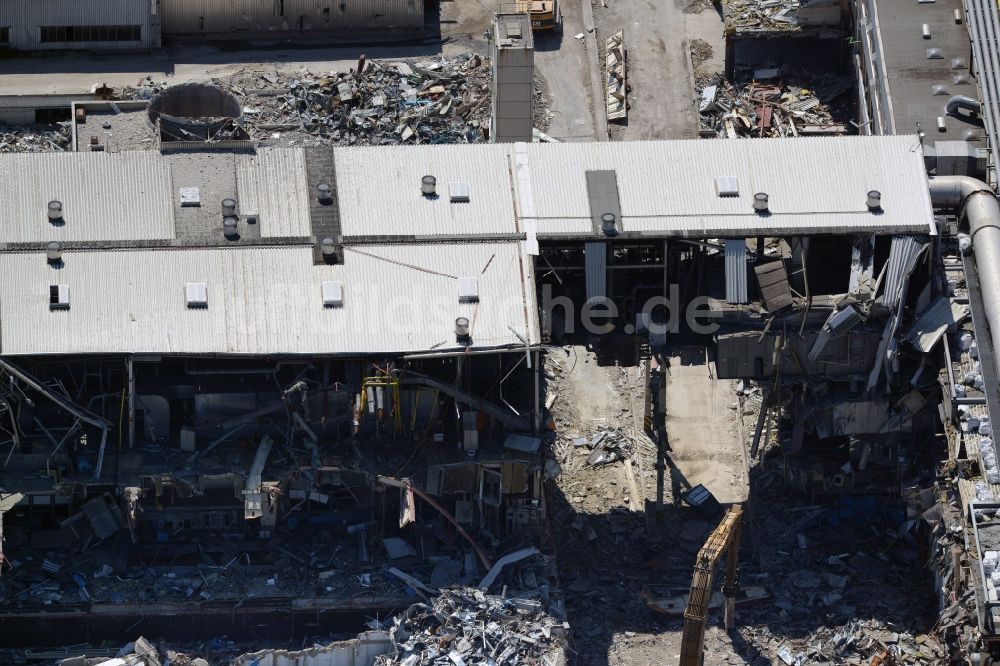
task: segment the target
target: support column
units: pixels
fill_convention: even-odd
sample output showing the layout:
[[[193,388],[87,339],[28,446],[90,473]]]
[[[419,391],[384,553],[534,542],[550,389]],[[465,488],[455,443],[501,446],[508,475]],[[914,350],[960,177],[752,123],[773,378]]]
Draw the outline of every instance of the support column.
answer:
[[[128,445],[131,450],[135,445],[135,404],[136,400],[135,391],[135,383],[133,357],[130,355],[126,357],[127,374],[128,408]]]

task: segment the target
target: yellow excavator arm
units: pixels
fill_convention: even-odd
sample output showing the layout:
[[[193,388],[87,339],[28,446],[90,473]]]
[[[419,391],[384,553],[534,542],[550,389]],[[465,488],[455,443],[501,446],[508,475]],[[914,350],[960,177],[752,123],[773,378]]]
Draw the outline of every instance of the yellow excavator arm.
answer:
[[[726,631],[731,630],[734,624],[735,606],[735,596],[737,591],[736,572],[739,546],[741,537],[743,510],[741,505],[737,504],[731,506],[721,522],[712,532],[699,552],[696,560],[686,609],[684,613],[684,624],[681,649],[680,666],[702,666],[704,638],[709,607],[712,595],[715,569],[723,554],[727,554],[727,575],[723,590],[725,601],[724,611]]]

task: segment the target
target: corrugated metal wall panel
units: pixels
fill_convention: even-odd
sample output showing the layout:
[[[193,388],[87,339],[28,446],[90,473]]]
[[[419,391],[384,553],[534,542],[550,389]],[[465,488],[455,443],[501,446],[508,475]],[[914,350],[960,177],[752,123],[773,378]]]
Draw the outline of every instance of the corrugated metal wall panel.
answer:
[[[917,258],[926,244],[911,236],[894,236],[891,241],[890,254],[886,271],[884,295],[884,306],[894,310],[899,304],[904,294],[904,288],[915,266]]]
[[[745,239],[733,239],[725,241],[726,300],[729,303],[739,304],[748,302],[748,291],[747,244]]]
[[[590,242],[585,244],[585,274],[587,299],[598,298],[603,298],[607,296],[607,245],[603,242]]]
[[[424,17],[422,0],[161,0],[163,23],[163,34],[226,34],[310,31],[369,30],[402,30],[408,32],[422,31]]]
[[[41,253],[0,253],[0,275],[18,276],[17,286],[0,290],[0,354],[104,353],[349,354],[459,349],[454,327],[457,316],[470,319],[473,348],[524,345],[513,330],[537,344],[538,328],[525,318],[535,316],[520,242],[498,243],[375,245],[346,250],[343,264],[314,266],[310,246],[280,247],[64,252],[65,265],[56,277]],[[325,280],[342,281],[344,289],[344,307],[323,308],[320,283]],[[187,309],[183,286],[189,282],[207,283],[208,308]],[[480,295],[479,303],[458,303],[458,275],[477,275]],[[57,281],[70,287],[70,309],[49,311],[49,286]]]
[[[36,0],[0,0],[0,26],[10,26],[11,47],[21,50],[55,50],[76,49],[115,50],[145,48],[157,48],[160,44],[160,36],[152,18],[156,0],[47,0],[43,3]],[[103,42],[41,43],[40,26],[120,26],[139,25],[142,39],[138,42]]]
[[[54,241],[168,239],[174,236],[170,165],[156,152],[133,151],[118,153],[89,152],[85,153],[5,154],[0,157],[0,237],[6,242],[37,242]],[[47,218],[47,203],[55,199],[63,203],[64,225],[52,225]]]

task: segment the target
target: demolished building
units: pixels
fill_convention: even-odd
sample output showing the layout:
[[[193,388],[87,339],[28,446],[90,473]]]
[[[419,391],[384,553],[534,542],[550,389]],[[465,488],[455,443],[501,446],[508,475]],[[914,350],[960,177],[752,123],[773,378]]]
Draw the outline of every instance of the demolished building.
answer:
[[[197,150],[97,152],[3,156],[0,269],[18,285],[0,294],[0,370],[4,374],[0,482],[4,495],[3,621],[31,636],[51,619],[67,623],[67,641],[127,630],[139,611],[165,634],[255,625],[265,613],[331,618],[405,608],[407,594],[424,595],[460,581],[510,585],[559,616],[559,599],[549,560],[545,479],[559,473],[548,448],[540,356],[546,343],[628,344],[647,365],[648,428],[666,456],[660,352],[669,341],[695,336],[714,347],[720,376],[760,381],[766,396],[756,438],[779,449],[788,482],[811,494],[895,492],[913,452],[936,440],[942,341],[978,308],[960,301],[937,267],[940,248],[959,243],[959,225],[938,225],[932,209],[987,197],[963,190],[932,201],[919,140],[901,135],[760,141],[257,149],[204,145]],[[81,619],[80,608],[101,610],[102,626]],[[823,165],[822,187],[803,166]]]

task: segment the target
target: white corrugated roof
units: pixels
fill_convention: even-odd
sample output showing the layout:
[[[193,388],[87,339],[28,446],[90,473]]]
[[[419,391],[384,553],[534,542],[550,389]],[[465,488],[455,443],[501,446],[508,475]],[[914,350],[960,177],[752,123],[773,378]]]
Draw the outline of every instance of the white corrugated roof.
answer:
[[[344,236],[455,236],[513,234],[519,232],[513,207],[511,166],[508,157],[511,145],[471,145],[382,146],[370,148],[334,148],[338,200]],[[451,203],[449,195],[449,183],[466,183],[469,187],[469,202]],[[421,195],[421,179],[427,175],[435,176],[437,198],[428,198]]]
[[[932,211],[922,153],[916,136],[876,136],[773,139],[534,144],[527,147],[540,234],[562,232],[573,225],[591,224],[585,171],[608,169],[616,171],[624,232],[718,234],[765,229],[780,233],[869,230],[925,232],[932,228]],[[740,194],[734,197],[718,197],[714,183],[718,176],[735,176]],[[770,215],[762,218],[751,211],[754,193],[768,193]],[[883,213],[874,216],[866,207],[866,194],[870,189],[882,192]]]
[[[236,163],[236,176],[240,210],[243,215],[259,214],[262,237],[304,237],[310,235],[309,196],[304,151],[300,148],[275,148],[258,151],[255,155],[238,155]]]
[[[169,239],[174,236],[170,165],[156,152],[131,151],[118,153],[78,153],[4,154],[0,158],[0,242],[23,242]],[[64,224],[54,225],[47,218],[48,203],[54,200],[62,202]]]
[[[344,265],[314,265],[311,247],[284,247],[221,249],[85,251],[64,252],[65,265],[57,271],[46,264],[44,252],[0,253],[0,275],[19,276],[15,287],[0,290],[0,355],[101,353],[350,354],[457,349],[453,322],[461,315],[471,320],[473,348],[523,345],[518,335],[539,342],[532,286],[526,284],[527,267],[518,241],[468,244],[372,245],[346,250]],[[324,308],[320,285],[329,279],[343,283],[344,307]],[[200,282],[207,283],[207,309],[188,308],[185,298],[185,284]],[[458,276],[477,276],[480,302],[459,304]],[[69,310],[49,310],[49,285],[68,284],[71,297]]]
[[[587,170],[612,170],[616,172],[624,231],[656,235],[739,235],[874,231],[897,233],[933,232],[933,219],[922,152],[916,136],[874,136],[736,140],[704,140],[531,144],[526,149],[538,236],[593,233],[585,175]],[[353,148],[335,149],[338,191],[344,235],[351,235],[506,234],[524,231],[510,218],[524,209],[513,179],[514,144]],[[447,198],[447,182],[460,179],[470,184],[470,204],[450,204]],[[431,203],[419,196],[420,177],[434,174],[441,198]],[[716,192],[716,177],[735,177],[739,196],[721,198]],[[752,211],[752,198],[757,191],[769,194],[770,215],[760,217]],[[868,190],[880,190],[884,210],[876,216],[865,207]]]

